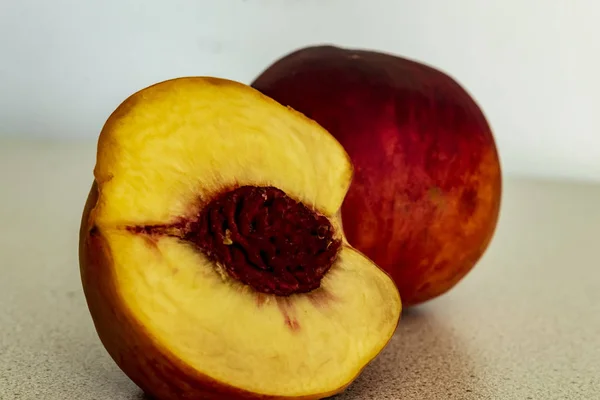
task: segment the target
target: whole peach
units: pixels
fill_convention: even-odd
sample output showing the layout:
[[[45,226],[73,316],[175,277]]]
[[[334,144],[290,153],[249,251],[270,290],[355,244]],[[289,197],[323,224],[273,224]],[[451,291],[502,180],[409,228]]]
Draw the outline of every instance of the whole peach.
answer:
[[[453,79],[438,70],[415,61],[384,53],[327,46],[316,46],[298,50],[275,62],[256,79],[253,86],[265,94],[315,120],[337,138],[349,154],[355,167],[354,180],[342,208],[342,219],[349,242],[372,259],[393,277],[400,291],[404,306],[418,304],[443,294],[456,285],[475,265],[490,243],[498,220],[501,197],[501,167],[494,138],[484,115],[471,96]]]

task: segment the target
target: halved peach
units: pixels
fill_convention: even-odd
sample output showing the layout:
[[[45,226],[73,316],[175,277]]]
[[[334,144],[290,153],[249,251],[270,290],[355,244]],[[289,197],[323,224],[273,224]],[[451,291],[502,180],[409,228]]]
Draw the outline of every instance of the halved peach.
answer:
[[[101,341],[117,364],[139,387],[157,399],[320,398],[341,392],[386,345],[396,328],[402,305],[394,282],[366,257],[348,245],[343,233],[339,210],[351,182],[353,168],[342,146],[315,122],[240,83],[216,78],[176,78],[151,86],[127,98],[108,119],[99,137],[95,180],[82,218],[80,249],[81,274],[88,305]]]

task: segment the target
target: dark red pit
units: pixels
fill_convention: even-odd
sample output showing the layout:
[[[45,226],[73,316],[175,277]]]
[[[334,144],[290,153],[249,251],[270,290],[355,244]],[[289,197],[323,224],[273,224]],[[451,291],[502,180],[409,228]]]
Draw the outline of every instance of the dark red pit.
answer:
[[[319,287],[323,277],[333,264],[342,242],[334,237],[334,229],[327,218],[314,212],[303,204],[291,198],[279,189],[272,187],[243,186],[220,195],[205,206],[194,222],[188,220],[168,225],[129,226],[128,230],[140,234],[173,236],[194,244],[209,257],[224,268],[234,278],[252,287],[259,292],[284,296],[311,291]]]
[[[206,205],[195,222],[187,223],[182,239],[196,245],[210,258],[224,267],[229,275],[260,292],[284,296],[313,290],[319,287],[321,280],[333,263],[342,242],[335,238],[333,227],[327,218],[314,212],[303,204],[289,197],[282,191],[273,187],[243,186],[223,194]],[[161,227],[146,227],[134,229],[140,232],[150,233],[169,232],[168,226]]]
[[[329,220],[325,217],[317,214],[301,203],[289,197],[282,191],[273,187],[243,186],[223,194],[206,205],[200,214],[197,222],[190,224],[188,233],[182,238],[197,245],[205,254],[225,268],[229,275],[260,292],[284,296],[313,290],[319,287],[321,280],[333,263],[341,244],[334,236],[334,230]]]

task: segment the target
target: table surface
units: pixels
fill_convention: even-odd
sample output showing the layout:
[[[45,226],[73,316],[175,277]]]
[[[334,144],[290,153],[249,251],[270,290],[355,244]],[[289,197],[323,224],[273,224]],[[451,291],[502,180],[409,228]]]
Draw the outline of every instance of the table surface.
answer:
[[[447,294],[405,313],[391,343],[338,400],[397,399],[410,400],[447,399],[592,400],[600,397],[600,185],[518,179],[506,179],[500,224],[492,244],[476,268],[457,286]],[[79,218],[90,184],[95,155],[95,143],[12,142],[0,140],[0,396],[2,400],[131,400],[144,398],[139,389],[116,367],[99,342],[86,307],[79,278],[77,248]]]

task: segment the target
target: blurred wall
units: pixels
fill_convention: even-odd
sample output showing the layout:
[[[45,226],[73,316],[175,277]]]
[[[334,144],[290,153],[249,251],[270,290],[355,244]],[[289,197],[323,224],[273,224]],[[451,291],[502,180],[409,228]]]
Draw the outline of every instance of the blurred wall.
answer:
[[[283,0],[50,0],[0,0],[0,135],[39,138],[95,138],[108,114],[130,93],[157,81],[183,75],[214,75],[249,82],[274,59],[298,47],[323,42],[352,47],[367,47],[392,52],[432,64],[453,75],[470,91],[483,107],[495,131],[506,173],[600,179],[600,1],[594,0]]]

